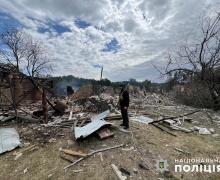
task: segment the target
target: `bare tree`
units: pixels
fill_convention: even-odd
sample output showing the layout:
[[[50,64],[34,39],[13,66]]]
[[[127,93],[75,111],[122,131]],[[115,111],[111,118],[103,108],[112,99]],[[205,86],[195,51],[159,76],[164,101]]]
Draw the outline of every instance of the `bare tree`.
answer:
[[[2,34],[1,32],[0,35],[0,54],[1,62],[5,62],[9,63],[14,66],[15,66],[17,71],[19,71],[19,66],[24,58],[26,53],[25,44],[25,36],[26,38],[25,32],[13,26],[6,26],[3,30]]]
[[[9,63],[15,67],[17,72],[22,71],[22,70],[30,76],[34,77],[38,76],[42,76],[45,73],[52,70],[51,63],[51,57],[45,45],[40,41],[36,40],[22,29],[18,27],[12,26],[6,26],[0,34],[0,58],[1,62],[5,63]]]
[[[33,40],[33,38],[31,38],[27,43],[27,49],[26,47],[28,54],[27,52],[26,63],[26,69],[29,75],[33,77],[38,76],[36,77],[42,76],[42,75],[47,73],[49,71],[47,70],[52,70],[51,63],[50,65],[51,60],[49,52],[45,49],[47,49],[46,47],[41,41]]]
[[[199,82],[200,85],[204,85],[203,87],[208,89],[209,93],[211,99],[214,103],[219,102],[220,86],[219,81],[220,76],[219,72],[220,68],[220,13],[219,9],[215,9],[207,8],[206,12],[199,18],[198,24],[194,30],[197,32],[191,32],[186,39],[186,40],[179,43],[178,44],[179,49],[174,52],[169,52],[167,57],[168,61],[163,75],[167,74],[171,74],[178,71],[184,72],[192,76],[191,80],[195,82]]]

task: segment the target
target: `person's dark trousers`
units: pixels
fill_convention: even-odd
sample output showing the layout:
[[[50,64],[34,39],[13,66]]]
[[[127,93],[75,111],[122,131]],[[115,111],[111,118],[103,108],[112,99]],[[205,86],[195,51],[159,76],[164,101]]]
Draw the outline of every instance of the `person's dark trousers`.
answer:
[[[123,125],[127,127],[129,127],[129,123],[128,114],[127,108],[125,111],[124,107],[121,107],[121,112],[123,120]]]

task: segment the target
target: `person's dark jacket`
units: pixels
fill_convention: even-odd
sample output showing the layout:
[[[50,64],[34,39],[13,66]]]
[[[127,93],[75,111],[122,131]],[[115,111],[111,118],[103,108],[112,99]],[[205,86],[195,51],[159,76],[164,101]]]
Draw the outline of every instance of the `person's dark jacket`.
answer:
[[[119,95],[119,98],[120,106],[125,107],[129,107],[129,94],[127,90],[122,90]]]

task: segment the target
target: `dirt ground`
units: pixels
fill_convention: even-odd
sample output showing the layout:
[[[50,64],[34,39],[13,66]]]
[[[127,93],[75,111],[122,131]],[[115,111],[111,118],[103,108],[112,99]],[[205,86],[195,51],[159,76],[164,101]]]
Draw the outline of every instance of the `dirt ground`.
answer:
[[[173,130],[167,130],[176,135],[176,137],[164,132],[154,126],[132,121],[130,123],[130,128],[128,132],[121,132],[119,124],[122,122],[119,120],[111,120],[116,126],[109,129],[114,132],[114,137],[101,140],[94,134],[81,141],[75,141],[74,133],[70,128],[48,127],[44,127],[40,124],[22,123],[11,122],[0,124],[0,128],[14,127],[18,132],[20,136],[22,144],[29,146],[34,144],[38,147],[31,151],[24,152],[22,156],[15,161],[13,152],[23,150],[25,146],[0,155],[0,180],[37,180],[41,179],[68,180],[115,180],[117,177],[111,167],[111,164],[115,164],[119,168],[123,168],[130,172],[130,176],[122,173],[129,179],[138,180],[138,179],[155,180],[159,179],[202,180],[216,180],[220,179],[220,172],[215,172],[211,173],[205,172],[175,172],[176,159],[220,159],[220,145],[219,137],[214,137],[211,135],[201,135],[197,131],[189,133]],[[102,152],[103,156],[103,161],[101,161],[100,155],[96,154],[81,161],[65,171],[63,168],[71,163],[59,157],[64,156],[73,161],[79,158],[64,154],[59,148],[69,149],[86,153],[92,150],[97,150],[122,144],[123,142],[126,146]],[[220,129],[216,124],[212,124],[208,118],[207,114],[202,110],[190,116],[193,122],[183,122],[186,128],[195,126],[204,127],[208,129],[213,128],[215,134],[220,134]],[[190,108],[186,109],[180,108],[166,109],[158,108],[145,108],[146,111],[173,116],[180,115],[184,113],[188,113],[195,110]],[[173,174],[171,178],[157,170],[155,164],[160,158],[167,160],[169,172]],[[149,170],[141,169],[138,164],[142,162],[147,163]],[[186,154],[175,150],[174,147],[190,152],[190,154]],[[151,115],[150,118],[157,120],[157,115]],[[220,112],[211,112],[212,117]],[[134,167],[138,171],[134,173]],[[53,139],[55,142],[48,142]]]

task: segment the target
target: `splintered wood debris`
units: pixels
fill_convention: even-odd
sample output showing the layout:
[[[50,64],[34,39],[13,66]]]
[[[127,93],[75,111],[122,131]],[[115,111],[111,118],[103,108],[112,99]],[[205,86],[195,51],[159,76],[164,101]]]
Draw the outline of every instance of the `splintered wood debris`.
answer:
[[[75,151],[66,149],[62,149],[63,152],[67,154],[73,155],[74,156],[87,157],[87,154]]]

